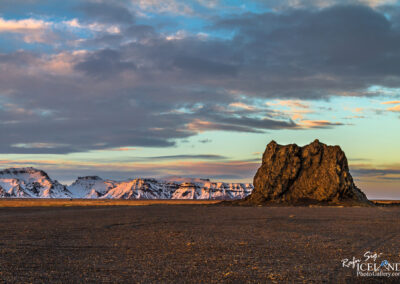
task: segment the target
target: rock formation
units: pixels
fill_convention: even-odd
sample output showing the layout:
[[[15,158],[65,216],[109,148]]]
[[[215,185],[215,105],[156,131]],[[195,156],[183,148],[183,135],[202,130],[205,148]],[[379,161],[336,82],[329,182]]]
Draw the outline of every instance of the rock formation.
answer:
[[[280,145],[273,141],[269,143],[263,155],[261,167],[258,170],[254,178],[254,189],[251,195],[242,200],[239,204],[266,204],[299,205],[313,204],[354,205],[371,205],[364,193],[356,187],[350,174],[347,160],[345,154],[339,146],[329,146],[316,140],[310,144],[300,148],[297,144],[284,145]]]

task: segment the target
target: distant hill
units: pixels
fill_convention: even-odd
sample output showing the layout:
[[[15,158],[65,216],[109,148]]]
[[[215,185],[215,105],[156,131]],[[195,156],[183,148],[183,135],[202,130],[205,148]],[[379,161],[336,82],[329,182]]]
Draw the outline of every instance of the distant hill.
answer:
[[[0,171],[0,198],[73,198],[96,199],[201,199],[224,200],[240,199],[246,197],[252,192],[253,188],[252,184],[235,183],[213,182],[208,179],[192,178],[170,177],[161,179],[143,178],[139,178],[123,181],[104,180],[97,176],[78,177],[78,179],[69,186],[62,185],[57,181],[50,178],[44,171],[30,167],[26,168],[11,168]]]

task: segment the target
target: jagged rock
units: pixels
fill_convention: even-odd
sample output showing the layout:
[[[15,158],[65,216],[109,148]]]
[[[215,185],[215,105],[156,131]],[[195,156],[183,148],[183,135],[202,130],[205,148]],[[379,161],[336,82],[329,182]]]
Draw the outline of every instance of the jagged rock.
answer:
[[[297,144],[284,145],[280,145],[273,141],[269,143],[263,155],[261,168],[260,166],[254,178],[254,188],[253,193],[240,202],[242,204],[281,204],[294,205],[317,204],[371,205],[364,193],[356,187],[350,174],[347,160],[345,154],[339,146],[329,146],[316,140],[310,144],[300,148]]]

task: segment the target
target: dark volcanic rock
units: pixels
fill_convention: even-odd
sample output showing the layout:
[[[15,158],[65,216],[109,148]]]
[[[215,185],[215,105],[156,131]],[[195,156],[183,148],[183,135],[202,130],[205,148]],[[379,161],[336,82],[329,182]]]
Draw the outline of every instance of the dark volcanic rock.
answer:
[[[292,205],[319,204],[371,205],[364,193],[356,187],[350,174],[347,160],[345,154],[339,146],[329,146],[316,140],[314,142],[301,148],[297,144],[284,145],[280,145],[273,141],[269,143],[263,155],[261,167],[258,170],[254,178],[254,188],[253,193],[240,202],[243,204],[262,204],[275,203]]]

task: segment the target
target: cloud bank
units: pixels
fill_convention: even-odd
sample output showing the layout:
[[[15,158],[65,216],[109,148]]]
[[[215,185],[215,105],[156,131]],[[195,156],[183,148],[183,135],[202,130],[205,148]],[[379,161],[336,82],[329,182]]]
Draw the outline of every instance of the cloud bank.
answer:
[[[124,1],[72,2],[70,18],[61,21],[31,18],[21,19],[0,19],[0,33],[4,36],[22,35],[22,39],[10,37],[9,40],[42,45],[10,50],[0,49],[0,131],[7,134],[0,141],[0,153],[70,153],[104,149],[142,146],[151,147],[171,147],[181,140],[206,131],[224,131],[248,133],[263,133],[270,131],[341,127],[345,123],[328,119],[312,119],[307,116],[314,111],[307,108],[304,101],[329,99],[336,96],[365,96],[370,86],[400,87],[400,32],[396,6],[390,7],[391,18],[387,13],[390,2],[361,1],[354,5],[345,5],[339,1],[320,1],[309,10],[306,1],[299,1],[299,5],[260,13],[233,11],[229,14],[200,17],[198,13],[207,9],[214,10],[222,3],[217,1],[212,6],[199,1],[193,6],[184,6],[184,2],[170,1],[160,4],[153,1],[137,1],[130,6]],[[162,22],[153,25],[144,19],[152,14],[143,15],[134,10],[136,6],[149,13],[169,13],[201,18],[204,26],[202,34],[190,31],[171,38],[171,27]],[[290,103],[291,112],[277,111],[273,105],[266,105],[264,101],[274,99]],[[34,3],[19,1],[13,7],[16,11],[23,2],[36,10]],[[396,105],[387,109],[393,112],[400,111]]]

